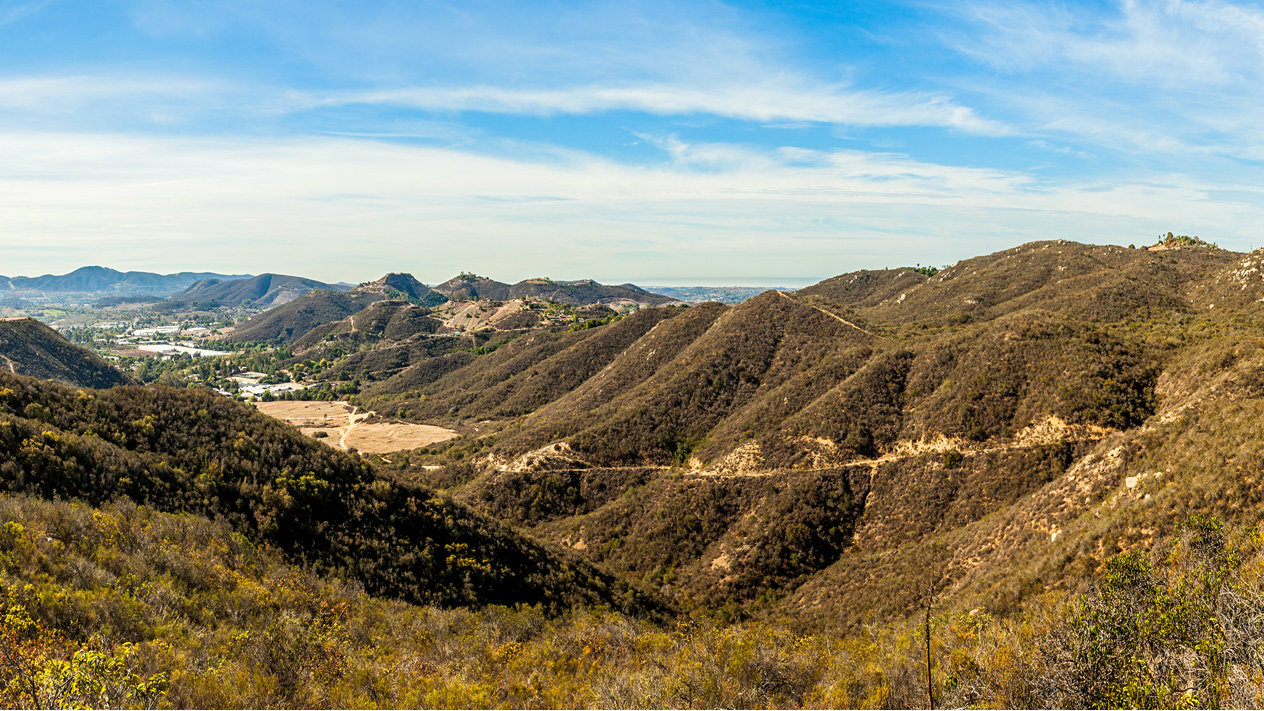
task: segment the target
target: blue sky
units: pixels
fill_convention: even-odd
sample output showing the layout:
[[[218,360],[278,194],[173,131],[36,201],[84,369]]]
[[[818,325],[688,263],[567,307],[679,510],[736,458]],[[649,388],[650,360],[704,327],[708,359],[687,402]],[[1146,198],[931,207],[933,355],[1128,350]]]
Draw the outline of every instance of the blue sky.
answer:
[[[238,0],[0,0],[0,275],[59,272],[92,262],[123,269],[282,272],[353,282],[404,269],[430,282],[467,269],[509,280],[539,275],[648,283],[798,283],[860,268],[945,263],[1037,239],[1146,244],[1165,231],[1199,235],[1240,251],[1264,244],[1264,6],[1229,2],[733,2],[354,2]]]

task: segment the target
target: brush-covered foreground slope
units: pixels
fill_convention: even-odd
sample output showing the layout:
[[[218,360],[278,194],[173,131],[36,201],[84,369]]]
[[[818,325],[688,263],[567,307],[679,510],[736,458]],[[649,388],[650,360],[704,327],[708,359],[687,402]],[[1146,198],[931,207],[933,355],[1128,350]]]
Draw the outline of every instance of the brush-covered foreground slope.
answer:
[[[16,317],[0,319],[0,370],[32,377],[55,380],[72,385],[91,388],[105,388],[133,382],[131,378],[94,353],[67,340],[51,328],[31,318]]]
[[[774,620],[726,624],[697,616],[670,626],[601,609],[546,615],[539,607],[444,609],[377,598],[340,579],[322,577],[239,535],[224,522],[116,502],[98,508],[0,493],[0,681],[0,706],[18,708],[363,708],[374,707],[441,708],[915,708],[927,702],[925,628],[919,622],[869,626],[856,636],[797,632]],[[1257,647],[1264,636],[1263,542],[1256,530],[1226,529],[1216,522],[1196,517],[1152,556],[1114,556],[1083,598],[1035,597],[1015,619],[935,610],[931,627],[931,687],[936,703],[948,708],[1254,708],[1264,690],[1264,669]]]
[[[666,625],[604,609],[578,609],[559,615],[531,606],[450,609],[414,605],[370,595],[351,582],[321,576],[238,534],[226,523],[192,515],[172,515],[123,501],[95,507],[0,493],[0,645],[0,706],[7,708],[628,708],[803,707],[847,679],[844,662],[825,668],[819,660],[836,656],[839,643],[767,626],[725,629],[701,620],[691,625]]]
[[[375,594],[437,604],[540,603],[553,607],[602,602],[633,608],[646,603],[636,593],[589,566],[552,553],[490,519],[416,485],[380,476],[356,457],[333,450],[244,405],[202,389],[173,389],[157,386],[88,391],[0,373],[0,488],[50,499],[78,499],[95,506],[121,497],[165,511],[194,513],[225,520],[248,537],[274,545],[293,560],[359,581]]]
[[[581,333],[532,334],[442,373],[423,362],[401,372],[411,391],[393,383],[368,392],[366,401],[433,422],[466,423],[472,435],[410,458],[444,469],[411,469],[409,475],[444,487],[459,499],[574,549],[620,574],[706,605],[777,605],[799,617],[856,625],[873,607],[886,616],[907,612],[928,570],[946,573],[932,582],[960,601],[1004,607],[1043,587],[1068,584],[1102,561],[1122,519],[1093,509],[1143,471],[1117,472],[1094,484],[1103,460],[1122,466],[1132,462],[1117,443],[1135,440],[1170,414],[1169,382],[1186,382],[1190,355],[1213,341],[1240,349],[1259,340],[1253,331],[1264,286],[1258,258],[1206,247],[1158,252],[1049,241],[963,262],[930,277],[909,269],[844,275],[793,295],[768,293],[739,305],[656,309]],[[1089,539],[1069,538],[1070,521],[1110,520]],[[1151,467],[1168,471],[1193,454],[1177,446]],[[1222,369],[1238,361],[1220,353]],[[1247,429],[1246,417],[1226,426]],[[1177,483],[1173,501],[1189,489]]]

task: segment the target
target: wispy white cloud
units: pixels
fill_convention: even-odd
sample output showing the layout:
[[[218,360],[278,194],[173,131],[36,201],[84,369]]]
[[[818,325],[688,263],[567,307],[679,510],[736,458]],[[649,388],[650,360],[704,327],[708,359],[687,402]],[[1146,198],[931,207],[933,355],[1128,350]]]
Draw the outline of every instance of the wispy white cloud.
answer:
[[[759,123],[877,127],[929,126],[990,135],[1007,134],[1008,128],[943,91],[862,85],[845,63],[806,64],[789,49],[794,42],[762,25],[751,15],[718,2],[612,1],[607,2],[475,3],[420,2],[348,5],[320,0],[219,1],[130,0],[131,16],[142,40],[213,42],[219,37],[247,37],[265,44],[268,62],[215,57],[204,78],[163,75],[156,65],[146,73],[131,66],[73,73],[0,77],[0,105],[34,112],[91,106],[105,114],[126,113],[145,102],[182,103],[185,115],[228,107],[248,116],[343,108],[535,115],[592,115],[621,111],[676,117],[706,115]],[[320,80],[291,82],[271,66],[307,67]]]
[[[536,161],[353,139],[306,139],[281,142],[139,138],[114,135],[12,134],[0,137],[6,168],[0,168],[0,260],[13,249],[36,243],[73,250],[73,258],[39,262],[24,254],[27,271],[59,269],[77,261],[117,261],[128,254],[130,266],[298,271],[330,279],[364,279],[389,269],[409,269],[430,280],[470,267],[511,279],[540,274],[618,279],[647,274],[675,277],[743,274],[827,276],[854,268],[891,264],[892,255],[915,255],[921,262],[948,261],[958,255],[1028,240],[1063,236],[1089,240],[1134,241],[1181,226],[1246,242],[1244,227],[1264,220],[1260,191],[1248,187],[1234,200],[1179,179],[1149,183],[1045,185],[1017,172],[936,165],[895,154],[762,149],[727,145],[673,145],[677,160],[663,167],[632,167],[575,151]]]
[[[85,74],[0,77],[0,108],[49,115],[77,112],[90,107],[99,109],[108,104],[130,112],[151,111],[157,106],[179,105],[202,111],[220,108],[230,94],[242,92],[221,81],[164,75],[144,75],[128,76]]]
[[[976,134],[1005,135],[1010,129],[944,96],[915,92],[885,92],[838,85],[796,85],[787,80],[769,83],[696,87],[674,84],[569,87],[558,89],[518,89],[489,86],[389,88],[338,92],[301,91],[207,79],[166,75],[127,76],[78,74],[0,78],[0,108],[47,115],[63,115],[91,108],[98,120],[105,116],[154,115],[158,110],[194,118],[230,112],[240,116],[280,115],[351,106],[414,110],[430,113],[477,112],[516,115],[590,115],[624,110],[673,117],[701,114],[754,122],[798,122],[860,126],[916,126],[949,128]]]
[[[1205,89],[1210,85],[1229,85],[1258,80],[1264,73],[1264,12],[1255,7],[1216,0],[1121,0],[1111,12],[1085,6],[1043,5],[1025,2],[960,4],[954,7],[992,31],[957,41],[958,49],[999,68],[1014,71],[1073,66],[1103,79],[1175,89]]]
[[[324,96],[296,93],[289,95],[293,106],[382,105],[407,107],[430,111],[472,111],[512,114],[590,114],[617,111],[635,111],[667,116],[707,114],[747,121],[764,122],[798,121],[859,126],[923,126],[946,127],[982,134],[1003,134],[1009,132],[1001,123],[986,118],[947,97],[919,92],[888,92],[857,89],[843,85],[806,84],[799,79],[784,77],[759,83],[732,83],[707,87],[660,83],[619,86],[604,85],[576,86],[557,89],[521,89],[490,86],[426,87],[353,92]]]
[[[1264,8],[1219,0],[1123,0],[1108,7],[1020,2],[986,2],[945,5],[945,11],[967,21],[959,33],[944,32],[947,41],[961,53],[1001,72],[989,83],[966,79],[961,82],[1000,112],[1017,131],[1036,136],[1061,136],[1124,154],[1150,159],[1160,156],[1264,158],[1264,131],[1258,119],[1264,108]]]
[[[40,11],[51,4],[55,0],[37,0],[15,1],[0,2],[0,26],[11,24],[22,20]]]

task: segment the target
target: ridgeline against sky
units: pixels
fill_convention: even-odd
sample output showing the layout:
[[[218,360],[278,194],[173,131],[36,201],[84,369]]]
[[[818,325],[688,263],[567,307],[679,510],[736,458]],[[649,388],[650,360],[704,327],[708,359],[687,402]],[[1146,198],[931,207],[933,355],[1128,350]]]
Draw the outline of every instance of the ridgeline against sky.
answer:
[[[335,3],[323,1],[0,0],[0,274],[62,273],[87,263],[156,271],[284,272],[352,282],[403,269],[430,281],[469,267],[511,280],[541,275],[621,281],[812,279],[864,267],[944,263],[1037,238],[1142,244],[1169,230],[1205,236],[1230,249],[1250,249],[1264,214],[1261,192],[1264,12],[1257,4],[1189,1],[1049,4],[1026,2],[803,3],[619,2]]]

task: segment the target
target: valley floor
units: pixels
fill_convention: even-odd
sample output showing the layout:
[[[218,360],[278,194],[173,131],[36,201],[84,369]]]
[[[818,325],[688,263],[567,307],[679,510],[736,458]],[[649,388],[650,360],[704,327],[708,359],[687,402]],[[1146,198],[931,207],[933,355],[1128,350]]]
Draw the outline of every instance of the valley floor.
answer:
[[[431,425],[400,422],[388,422],[377,419],[374,411],[360,412],[358,408],[341,401],[273,401],[254,404],[260,411],[297,427],[306,435],[315,437],[343,451],[357,451],[377,454],[414,449],[444,442],[458,435],[454,430]]]

